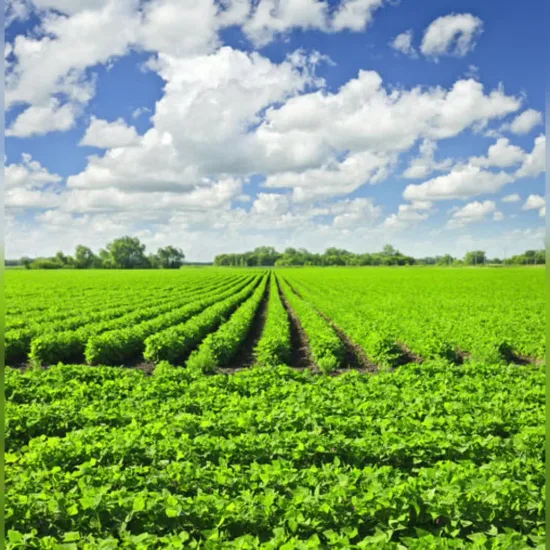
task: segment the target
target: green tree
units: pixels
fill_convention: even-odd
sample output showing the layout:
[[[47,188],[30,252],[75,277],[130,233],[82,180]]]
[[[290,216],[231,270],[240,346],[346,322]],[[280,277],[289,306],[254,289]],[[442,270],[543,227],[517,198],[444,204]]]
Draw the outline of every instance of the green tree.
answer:
[[[393,256],[400,255],[400,252],[395,249],[392,245],[388,244],[383,247],[383,249],[382,254],[386,256]]]
[[[32,261],[32,259],[28,257],[22,257],[20,261],[22,265],[23,265],[25,269],[30,269]]]
[[[483,265],[486,261],[486,255],[484,251],[471,251],[467,252],[464,258],[464,263],[467,265]]]
[[[446,254],[442,256],[438,256],[436,264],[441,266],[448,265],[452,265],[452,262],[453,264],[455,258],[449,254]]]
[[[180,268],[183,263],[185,256],[181,249],[169,245],[165,247],[158,249],[156,256],[156,263],[157,263],[160,268],[175,269]],[[155,267],[154,265],[151,267]]]
[[[75,267],[79,269],[89,269],[93,267],[96,257],[90,248],[83,245],[77,245],[75,252]]]
[[[145,245],[141,243],[137,237],[125,236],[114,240],[107,245],[106,250],[108,257],[108,266],[120,269],[132,269],[148,267],[149,264],[145,255]]]

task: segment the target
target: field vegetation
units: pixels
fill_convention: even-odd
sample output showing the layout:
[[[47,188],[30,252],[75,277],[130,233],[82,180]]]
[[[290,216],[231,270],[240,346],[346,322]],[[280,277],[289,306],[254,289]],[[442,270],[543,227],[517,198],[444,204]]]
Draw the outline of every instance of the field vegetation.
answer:
[[[244,268],[212,267],[174,270],[39,271],[16,270],[6,273],[7,329],[5,336],[7,362],[6,513],[7,548],[67,549],[161,548],[322,549],[544,548],[544,270],[532,269],[450,269]]]

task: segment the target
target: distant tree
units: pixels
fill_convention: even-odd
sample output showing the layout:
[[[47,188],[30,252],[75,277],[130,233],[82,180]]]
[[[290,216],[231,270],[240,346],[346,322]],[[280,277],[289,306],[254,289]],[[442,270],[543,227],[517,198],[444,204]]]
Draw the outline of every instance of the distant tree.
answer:
[[[77,245],[75,252],[75,267],[79,269],[89,269],[93,267],[96,259],[95,255],[90,248],[83,245]]]
[[[69,263],[68,256],[65,255],[62,251],[58,251],[55,256],[54,260],[56,261],[62,265],[66,265]]]
[[[23,265],[25,269],[30,269],[31,267],[32,259],[28,257],[22,257],[20,261],[21,263],[21,265]]]
[[[180,267],[183,263],[185,256],[183,252],[180,248],[176,248],[172,246],[167,246],[163,248],[159,248],[155,257],[154,256],[155,265],[151,265],[155,268],[158,264],[158,267],[170,269],[176,269]]]
[[[61,269],[65,266],[55,258],[38,258],[33,260],[29,267],[32,269]]]
[[[392,246],[393,245],[388,244],[383,247],[383,249],[382,254],[386,256],[393,256],[401,254]]]
[[[99,260],[100,264],[99,267],[106,269],[112,268],[114,267],[112,259],[110,254],[108,250],[104,249],[99,250]]]
[[[467,252],[464,258],[464,263],[467,265],[483,265],[486,261],[486,255],[484,251],[478,251],[471,251]]]
[[[449,254],[444,254],[446,255],[440,256],[437,259],[436,264],[442,266],[446,265],[450,265],[454,262],[454,258]]]
[[[137,237],[125,236],[114,240],[108,244],[106,250],[108,254],[109,263],[112,267],[120,269],[127,269],[144,268],[149,266],[145,252],[145,245],[141,243]]]

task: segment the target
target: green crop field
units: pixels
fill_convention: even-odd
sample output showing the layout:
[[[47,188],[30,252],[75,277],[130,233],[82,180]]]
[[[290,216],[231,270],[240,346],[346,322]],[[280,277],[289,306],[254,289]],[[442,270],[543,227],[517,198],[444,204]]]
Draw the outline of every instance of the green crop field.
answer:
[[[6,273],[6,491],[7,548],[20,549],[177,549],[327,549],[544,548],[545,323],[544,268],[361,268],[242,269],[208,268],[143,271],[10,271]]]

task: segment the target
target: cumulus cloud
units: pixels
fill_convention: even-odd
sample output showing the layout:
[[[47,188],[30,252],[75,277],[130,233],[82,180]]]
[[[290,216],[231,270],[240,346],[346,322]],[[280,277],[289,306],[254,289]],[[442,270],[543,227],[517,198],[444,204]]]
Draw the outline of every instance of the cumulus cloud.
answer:
[[[433,208],[433,204],[431,202],[421,201],[414,201],[409,204],[402,204],[398,206],[398,211],[385,219],[382,225],[387,228],[400,230],[428,219]]]
[[[448,174],[439,176],[417,185],[407,185],[403,195],[406,200],[420,200],[435,201],[455,199],[465,200],[471,197],[498,192],[505,184],[515,181],[513,177],[505,172],[491,172],[471,164],[456,165]]]
[[[475,41],[482,32],[483,22],[477,17],[468,13],[461,14],[452,14],[440,17],[435,20],[429,25],[424,34],[420,48],[422,54],[428,57],[436,58],[443,55],[451,55],[463,57],[475,47]]]
[[[521,147],[510,144],[509,140],[505,138],[499,138],[496,143],[490,146],[486,157],[474,157],[469,160],[474,166],[489,167],[493,166],[496,167],[507,168],[521,163],[525,159],[526,154]]]
[[[5,28],[8,28],[13,22],[18,21],[25,21],[29,16],[32,10],[29,0],[5,0],[4,5],[4,22]]]
[[[377,155],[367,151],[349,156],[341,162],[331,162],[317,169],[308,170],[301,172],[285,172],[269,176],[263,185],[268,188],[293,188],[293,199],[298,202],[303,202],[335,196],[348,194],[358,189],[366,183],[377,183],[381,181],[387,176],[389,167],[392,162],[392,157],[387,155]]]
[[[496,205],[494,201],[486,200],[482,202],[476,201],[466,204],[464,207],[451,210],[451,219],[446,223],[446,228],[450,229],[463,227],[467,225],[485,220],[489,214],[495,213],[496,209]]]
[[[520,178],[529,177],[535,178],[546,170],[546,161],[545,157],[546,151],[546,137],[541,134],[535,139],[534,146],[531,153],[527,154],[522,164],[516,173],[516,177]]]
[[[46,208],[60,205],[62,189],[61,184],[62,178],[57,174],[51,173],[29,154],[23,153],[20,163],[5,165],[4,170],[4,183],[6,191],[4,201],[7,210],[31,208]]]
[[[393,49],[411,57],[417,57],[417,53],[412,43],[413,39],[413,32],[410,28],[409,30],[403,32],[396,36],[394,40],[389,44]]]
[[[530,194],[521,209],[525,211],[532,210],[539,210],[539,216],[544,217],[546,213],[546,208],[545,210],[546,203],[545,198],[540,195],[536,194]]]
[[[437,143],[428,139],[424,139],[419,148],[420,155],[411,159],[407,168],[403,173],[403,177],[410,179],[415,179],[427,177],[431,173],[435,171],[440,171],[448,169],[452,164],[452,159],[446,159],[440,162],[435,161],[434,155],[437,148]]]
[[[372,198],[356,198],[337,202],[330,206],[330,213],[334,215],[333,222],[334,226],[340,228],[349,228],[359,226],[367,226],[372,224],[381,214],[381,208],[374,205]]]
[[[520,195],[516,193],[512,194],[511,194],[504,196],[501,200],[502,202],[509,203],[515,203],[520,201],[521,199]]]
[[[129,127],[121,117],[113,122],[109,122],[92,116],[90,123],[85,134],[79,144],[81,145],[102,148],[112,148],[132,146],[137,144],[138,140],[138,135],[134,127]]]
[[[431,179],[420,184],[407,186],[403,195],[406,200],[436,200],[466,199],[484,194],[496,193],[505,185],[524,177],[536,177],[545,170],[545,136],[541,135],[535,139],[535,143],[531,153],[527,153],[519,147],[510,144],[507,138],[499,138],[496,143],[489,147],[487,155],[482,157],[472,157],[466,162],[457,163],[448,173]],[[486,169],[491,167],[500,168],[510,168],[519,164],[519,168],[513,173],[502,170],[497,172]]]
[[[520,114],[510,123],[509,127],[510,131],[516,134],[526,134],[530,132],[533,128],[542,124],[542,113],[533,109],[527,109]]]
[[[75,124],[76,115],[80,110],[78,106],[68,103],[61,105],[58,100],[52,98],[42,105],[34,105],[24,110],[14,121],[6,131],[6,136],[13,137],[28,137],[40,135],[56,131],[65,131],[71,129]]]

